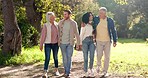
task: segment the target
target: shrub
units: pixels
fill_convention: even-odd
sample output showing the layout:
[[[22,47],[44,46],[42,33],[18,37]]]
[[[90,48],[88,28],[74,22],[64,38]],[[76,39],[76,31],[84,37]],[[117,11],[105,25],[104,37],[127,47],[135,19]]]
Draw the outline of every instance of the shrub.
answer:
[[[38,35],[39,35],[38,31],[30,24],[29,23],[26,16],[25,8],[23,7],[15,7],[17,8],[16,13],[18,24],[22,34],[22,43],[23,47],[27,48],[25,47],[31,47],[35,45],[37,45],[37,42],[39,42],[35,40],[38,40]],[[37,39],[35,39],[36,37]]]
[[[0,49],[2,47],[3,41],[3,35],[4,37],[3,32],[4,29],[3,22],[0,18]]]
[[[148,38],[148,33],[147,35],[148,29],[148,23],[144,22],[146,21],[141,20],[137,25],[136,23],[130,31],[130,34],[131,38],[136,38],[140,39],[140,38],[144,39]]]
[[[39,39],[34,39],[34,36],[38,36],[38,34],[39,34],[35,28],[24,20],[21,21],[23,22],[18,23],[22,34],[22,41],[23,47],[27,48],[25,47],[31,47],[35,45],[34,40],[38,40]]]

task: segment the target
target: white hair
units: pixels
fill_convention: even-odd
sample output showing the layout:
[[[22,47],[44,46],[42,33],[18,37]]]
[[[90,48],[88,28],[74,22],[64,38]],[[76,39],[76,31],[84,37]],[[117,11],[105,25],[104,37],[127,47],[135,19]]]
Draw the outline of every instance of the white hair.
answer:
[[[101,7],[100,6],[99,11],[102,10],[106,12],[107,12],[107,8],[105,7]]]
[[[52,12],[47,12],[46,15],[46,20],[48,24],[50,21],[50,17],[54,15],[56,15]]]

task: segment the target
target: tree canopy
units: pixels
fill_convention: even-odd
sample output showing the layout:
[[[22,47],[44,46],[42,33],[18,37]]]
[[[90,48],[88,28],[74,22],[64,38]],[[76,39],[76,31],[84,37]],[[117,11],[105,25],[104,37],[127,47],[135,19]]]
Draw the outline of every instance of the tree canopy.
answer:
[[[119,38],[140,38],[144,39],[148,37],[147,30],[148,32],[148,22],[147,24],[148,18],[148,2],[145,0],[8,0],[9,3],[11,1],[13,4],[14,10],[13,8],[16,18],[17,18],[16,23],[17,23],[20,30],[21,30],[22,36],[22,43],[23,47],[30,47],[38,44],[40,34],[43,23],[45,23],[45,16],[46,12],[50,11],[54,12],[57,18],[56,19],[57,23],[63,16],[63,10],[68,9],[72,10],[73,13],[72,18],[76,20],[79,26],[79,30],[80,28],[81,21],[82,15],[86,12],[91,12],[95,15],[98,15],[98,11],[99,7],[103,6],[107,8],[108,10],[108,16],[114,19],[118,34]],[[0,5],[0,38],[0,44],[1,48],[4,40],[4,31],[6,28],[5,22],[9,22],[8,21],[4,21],[4,17],[6,13],[2,13],[2,9],[4,9],[4,7],[2,7],[2,5]],[[0,4],[4,4],[3,3],[4,0],[1,0],[0,3]]]

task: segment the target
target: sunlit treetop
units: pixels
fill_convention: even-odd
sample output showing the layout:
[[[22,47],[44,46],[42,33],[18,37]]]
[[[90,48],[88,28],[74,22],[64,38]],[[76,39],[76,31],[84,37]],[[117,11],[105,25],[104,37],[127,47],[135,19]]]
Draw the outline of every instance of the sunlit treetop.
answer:
[[[118,4],[123,5],[128,4],[127,0],[113,0]]]

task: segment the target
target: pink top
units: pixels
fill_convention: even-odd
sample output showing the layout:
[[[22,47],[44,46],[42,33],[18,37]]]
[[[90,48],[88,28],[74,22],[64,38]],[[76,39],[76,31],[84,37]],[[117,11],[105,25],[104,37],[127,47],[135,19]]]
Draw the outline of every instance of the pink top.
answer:
[[[57,43],[58,41],[58,30],[56,26],[55,25],[51,25],[51,43]]]

